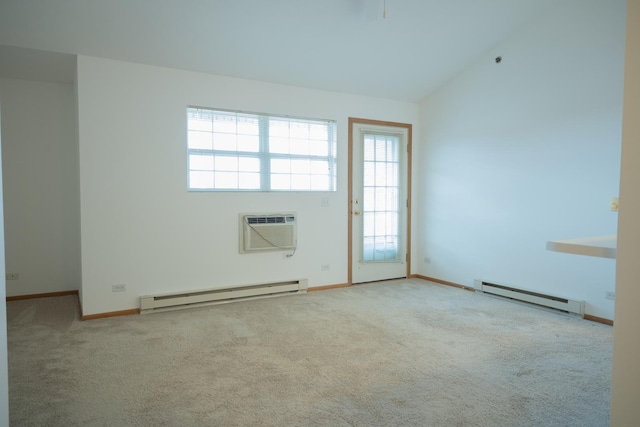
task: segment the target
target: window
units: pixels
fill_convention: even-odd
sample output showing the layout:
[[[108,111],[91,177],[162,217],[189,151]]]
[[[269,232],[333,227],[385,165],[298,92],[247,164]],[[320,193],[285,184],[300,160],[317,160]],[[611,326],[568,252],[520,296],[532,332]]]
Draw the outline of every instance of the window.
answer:
[[[336,121],[306,119],[200,108],[187,107],[188,172],[188,189],[196,191],[336,191]]]
[[[364,156],[363,171],[363,261],[368,262],[397,260],[399,256],[398,247],[398,242],[400,234],[399,222],[400,208],[400,169],[401,165],[400,152],[400,136],[381,133],[364,133],[363,138],[363,152]]]

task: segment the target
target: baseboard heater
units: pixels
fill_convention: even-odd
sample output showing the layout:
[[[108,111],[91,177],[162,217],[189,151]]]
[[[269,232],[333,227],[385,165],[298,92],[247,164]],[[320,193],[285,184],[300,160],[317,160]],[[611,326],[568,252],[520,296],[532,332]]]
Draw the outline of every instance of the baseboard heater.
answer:
[[[478,280],[474,280],[474,288],[479,292],[528,303],[569,313],[577,314],[583,317],[585,310],[585,301],[580,301],[572,300],[556,296],[549,295],[516,288],[509,286]]]
[[[175,310],[193,307],[227,303],[237,301],[288,295],[303,293],[307,293],[308,283],[307,279],[242,286],[198,291],[163,294],[144,296],[140,297],[140,310],[141,314],[147,314],[153,312]]]

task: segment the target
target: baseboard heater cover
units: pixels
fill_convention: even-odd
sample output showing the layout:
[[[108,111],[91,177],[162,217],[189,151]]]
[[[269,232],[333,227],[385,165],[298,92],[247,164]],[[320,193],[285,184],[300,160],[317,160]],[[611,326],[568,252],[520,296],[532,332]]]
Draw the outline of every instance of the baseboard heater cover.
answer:
[[[480,280],[474,280],[474,287],[476,291],[488,294],[537,305],[569,313],[577,314],[584,317],[585,311],[585,301],[580,301],[572,300],[564,298],[516,288],[510,286],[488,282]]]
[[[308,288],[308,279],[297,280],[241,286],[197,291],[152,295],[144,296],[140,297],[140,314],[146,314],[154,312],[174,310],[193,307],[227,303],[237,301],[288,295],[306,293]]]

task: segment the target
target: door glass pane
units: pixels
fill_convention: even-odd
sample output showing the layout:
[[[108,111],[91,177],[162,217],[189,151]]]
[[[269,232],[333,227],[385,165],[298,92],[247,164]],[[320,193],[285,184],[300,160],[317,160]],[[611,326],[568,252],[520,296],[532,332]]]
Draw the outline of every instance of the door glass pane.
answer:
[[[376,134],[364,134],[364,158],[365,156],[363,183],[363,230],[362,253],[364,262],[377,262],[394,261],[399,259],[399,200],[399,160],[400,138],[394,135]]]

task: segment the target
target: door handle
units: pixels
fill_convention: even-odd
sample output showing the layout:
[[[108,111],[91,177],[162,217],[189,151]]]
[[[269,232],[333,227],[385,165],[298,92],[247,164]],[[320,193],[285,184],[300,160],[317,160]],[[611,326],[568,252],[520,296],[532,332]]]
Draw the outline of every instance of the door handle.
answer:
[[[356,210],[352,212],[354,213],[353,214],[357,216],[361,215],[361,211],[357,210]]]

